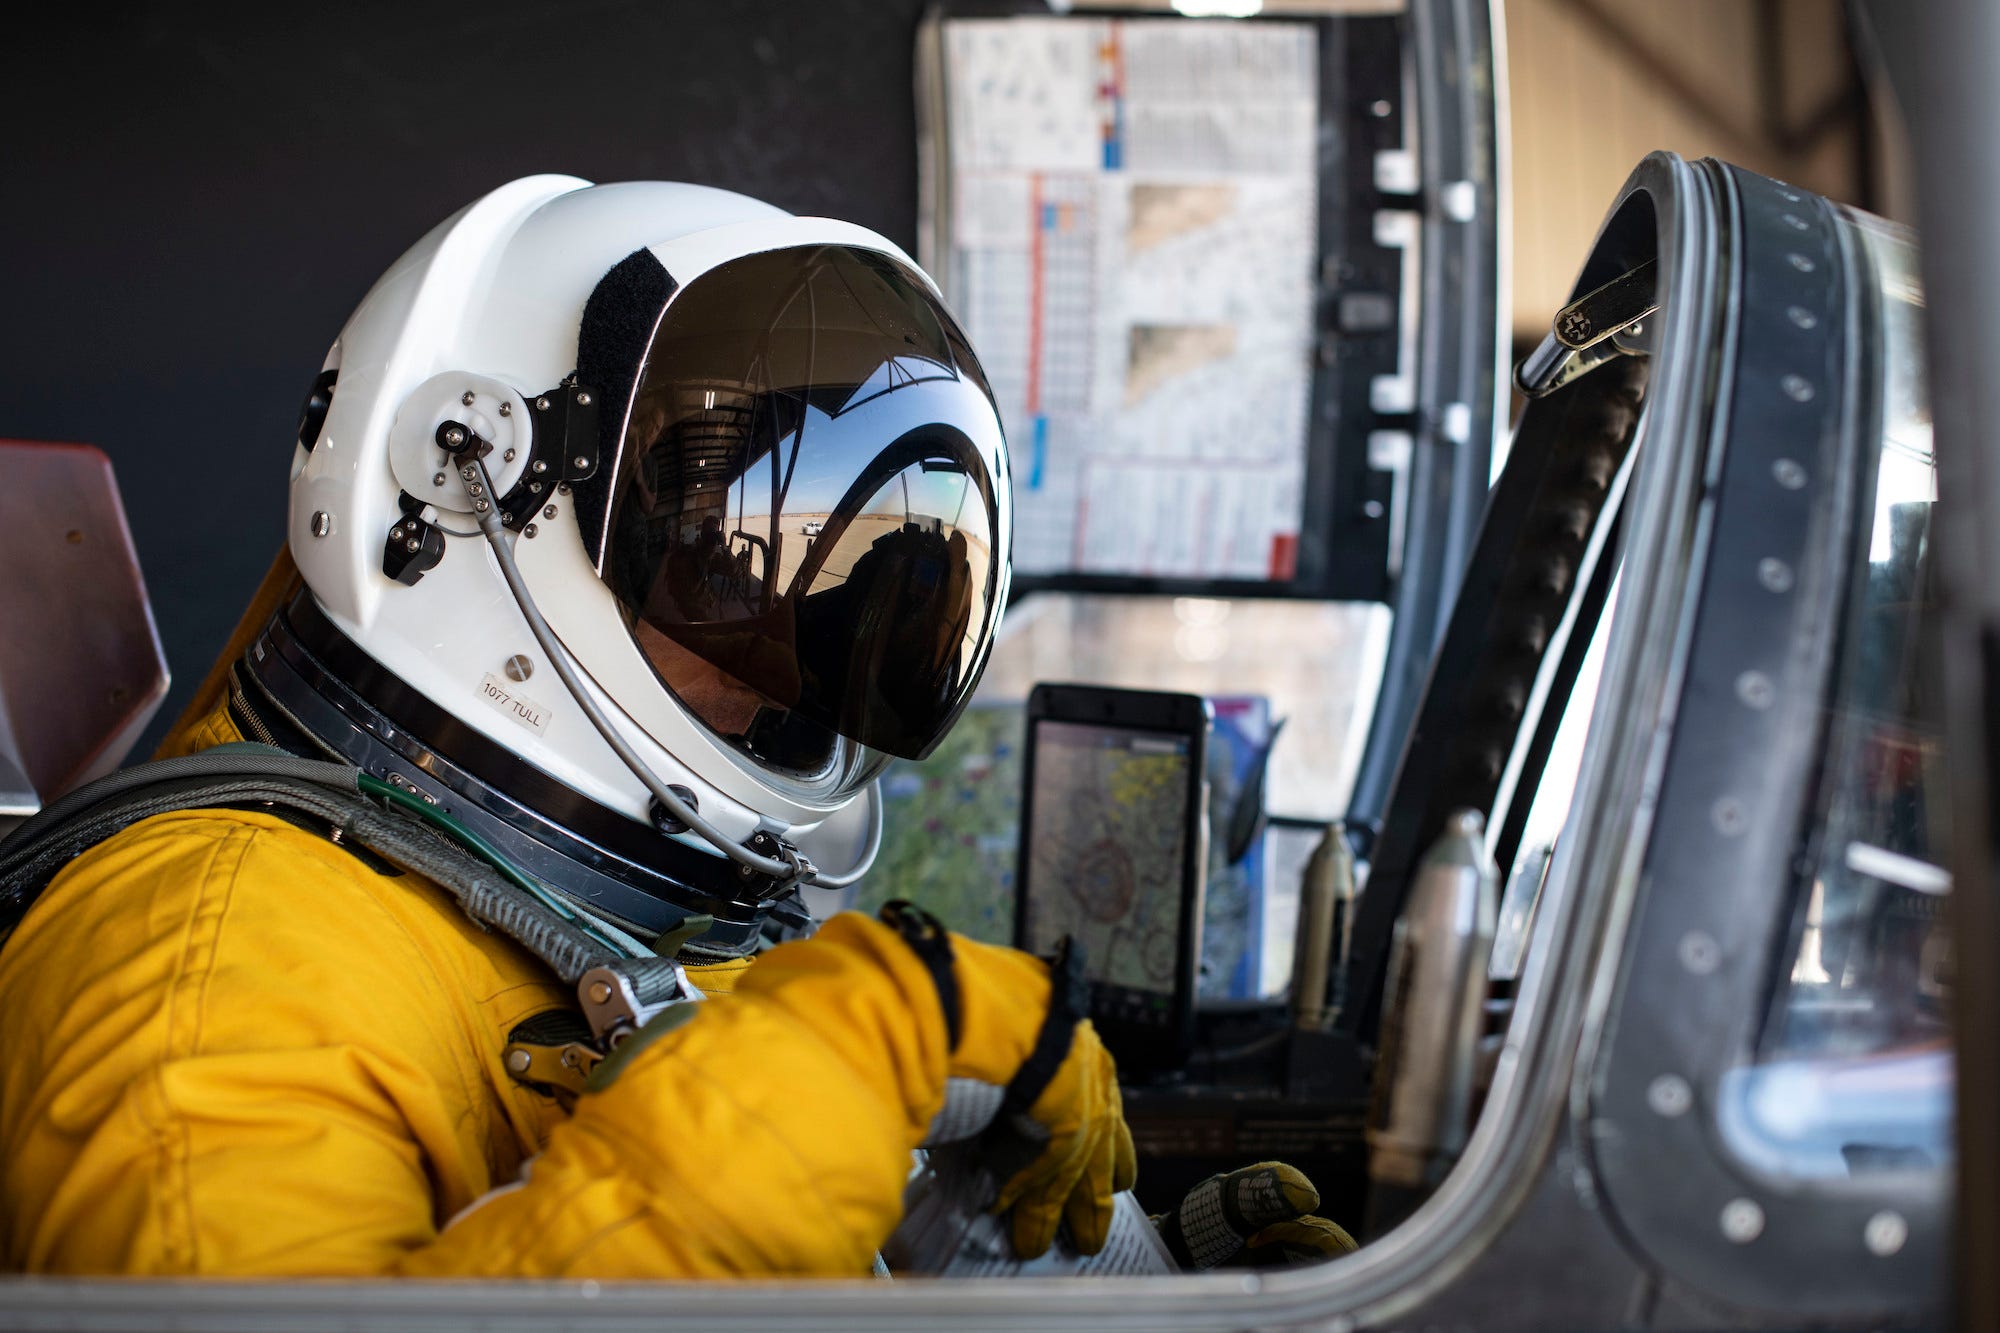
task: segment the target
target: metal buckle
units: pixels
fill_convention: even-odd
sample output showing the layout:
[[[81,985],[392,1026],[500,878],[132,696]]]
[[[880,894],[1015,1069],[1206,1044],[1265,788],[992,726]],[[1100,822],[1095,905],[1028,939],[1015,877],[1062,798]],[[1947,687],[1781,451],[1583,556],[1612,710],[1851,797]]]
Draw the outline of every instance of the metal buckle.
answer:
[[[578,982],[578,993],[584,1016],[599,1047],[607,1053],[657,1015],[673,1005],[703,999],[703,994],[689,979],[681,965],[671,964],[674,985],[671,992],[652,1002],[642,1000],[629,977],[613,966],[597,966],[585,972]]]

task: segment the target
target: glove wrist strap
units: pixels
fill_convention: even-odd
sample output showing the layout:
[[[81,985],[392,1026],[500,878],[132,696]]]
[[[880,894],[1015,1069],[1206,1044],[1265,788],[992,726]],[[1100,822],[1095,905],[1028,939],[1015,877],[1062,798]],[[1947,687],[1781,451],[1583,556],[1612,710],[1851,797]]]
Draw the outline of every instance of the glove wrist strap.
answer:
[[[1003,1116],[1026,1113],[1042,1095],[1069,1054],[1077,1025],[1089,1014],[1089,987],[1085,977],[1084,949],[1066,935],[1058,943],[1050,965],[1050,995],[1047,1011],[1030,1053],[1008,1085],[999,1113]]]
[[[924,963],[932,978],[943,1013],[950,1051],[956,1053],[962,1037],[962,1007],[949,933],[936,917],[905,899],[886,903],[880,910],[880,919],[899,933],[919,960]]]

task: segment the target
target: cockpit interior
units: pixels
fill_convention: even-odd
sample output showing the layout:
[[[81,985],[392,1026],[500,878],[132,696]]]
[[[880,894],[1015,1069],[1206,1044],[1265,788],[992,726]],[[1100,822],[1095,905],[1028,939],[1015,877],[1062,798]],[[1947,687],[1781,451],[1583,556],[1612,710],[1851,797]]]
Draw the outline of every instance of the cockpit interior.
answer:
[[[1156,6],[913,0],[888,6],[605,8],[653,36],[697,33],[663,82],[605,81],[601,20],[524,5],[410,21],[425,57],[353,76],[380,118],[392,92],[422,87],[420,120],[333,133],[327,189],[363,200],[368,155],[416,138],[455,187],[508,178],[464,102],[557,101],[505,161],[568,150],[582,175],[714,179],[801,213],[860,214],[931,273],[960,327],[921,324],[890,265],[854,252],[823,259],[766,315],[742,291],[694,286],[765,341],[678,347],[672,305],[630,407],[649,442],[606,526],[600,564],[661,679],[699,656],[722,680],[679,697],[730,753],[791,773],[797,801],[864,791],[796,849],[823,875],[784,909],[788,930],[909,900],[967,939],[1078,960],[1139,1166],[1102,1254],[1013,1255],[976,1162],[943,1145],[918,1162],[876,1276],[840,1281],[179,1280],[0,1275],[5,1327],[680,1327],[1865,1329],[1945,1326],[1960,1174],[1958,972],[1972,964],[1954,931],[1951,670],[1927,352],[1926,261],[1891,180],[1882,12],[1830,4],[1690,5],[1702,50],[1754,45],[1764,139],[1671,43],[1671,18],[1592,0],[1416,0]],[[0,436],[93,440],[111,455],[5,444],[0,601],[18,632],[0,654],[0,814],[23,817],[154,744],[235,614],[197,600],[183,546],[230,546],[236,607],[276,541],[242,440],[161,472],[130,427],[55,381],[0,391]],[[109,43],[117,69],[162,44],[215,77],[204,126],[268,81],[304,117],[304,88],[364,59],[354,40],[159,13]],[[1237,1265],[1191,1264],[1156,1225],[1216,1175],[1275,1161],[1308,1178],[1344,1246],[1270,1245]],[[992,403],[1006,440],[913,426],[849,485],[841,452],[909,386],[947,381]],[[796,331],[816,321],[908,322],[907,354],[883,360]],[[1825,50],[1843,71],[1817,130],[1794,111]],[[188,431],[213,436],[208,383],[163,391]],[[27,48],[74,70],[82,27],[55,22]],[[787,356],[841,391],[784,398]],[[46,153],[30,169],[48,188],[83,189]],[[87,669],[109,682],[80,704],[57,686]],[[332,245],[320,220],[282,232],[294,248]],[[191,181],[248,170],[208,148]],[[163,245],[106,232],[120,257]]]

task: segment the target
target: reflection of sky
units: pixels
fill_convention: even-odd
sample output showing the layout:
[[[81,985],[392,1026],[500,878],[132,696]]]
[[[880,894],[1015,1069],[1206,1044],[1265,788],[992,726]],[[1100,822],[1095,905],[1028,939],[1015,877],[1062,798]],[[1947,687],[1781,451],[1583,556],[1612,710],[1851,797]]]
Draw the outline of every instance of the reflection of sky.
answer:
[[[985,536],[984,506],[971,479],[956,471],[923,471],[914,464],[892,478],[865,503],[858,512],[914,519],[929,525],[929,519],[941,519],[946,527],[968,526],[976,536]],[[807,468],[817,455],[809,442],[782,502],[784,515],[817,516],[830,514],[857,479],[858,472],[827,467],[809,474]],[[772,494],[771,464],[767,455],[729,489],[727,507],[733,521],[740,512],[739,525],[761,530],[769,524]]]
[[[1869,560],[1874,565],[1891,559],[1892,506],[1910,502],[1932,502],[1936,499],[1935,465],[1927,449],[1921,452],[1899,441],[1884,439],[1878,472]]]
[[[863,386],[864,400],[853,400],[836,416],[809,406],[802,437],[786,436],[775,453],[759,458],[729,490],[728,511],[743,514],[743,524],[768,525],[773,493],[772,467],[777,466],[783,512],[806,515],[829,514],[884,448],[913,430],[943,422],[964,431],[996,480],[1003,474],[997,460],[1000,442],[990,405],[977,389],[960,380],[933,378],[880,389]],[[861,512],[941,519],[947,526],[964,523],[983,536],[986,525],[976,487],[961,471],[925,471],[913,465],[875,494]],[[921,384],[918,394],[895,391]]]
[[[1575,680],[1531,803],[1519,846],[1522,856],[1537,846],[1553,844],[1566,823],[1580,771],[1582,755],[1618,601],[1619,580],[1615,577]]]

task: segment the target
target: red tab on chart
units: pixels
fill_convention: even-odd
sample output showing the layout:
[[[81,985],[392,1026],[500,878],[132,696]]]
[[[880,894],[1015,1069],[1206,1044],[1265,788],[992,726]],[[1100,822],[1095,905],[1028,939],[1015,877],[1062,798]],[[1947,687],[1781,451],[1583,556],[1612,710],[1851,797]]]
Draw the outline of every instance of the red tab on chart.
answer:
[[[1298,535],[1293,533],[1279,533],[1272,536],[1268,578],[1275,581],[1287,581],[1295,578],[1298,549]]]

